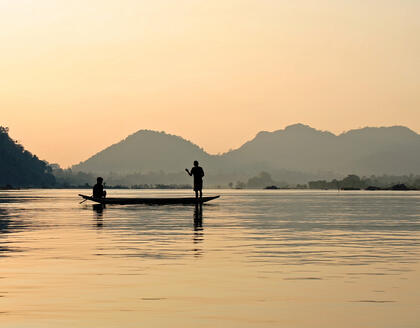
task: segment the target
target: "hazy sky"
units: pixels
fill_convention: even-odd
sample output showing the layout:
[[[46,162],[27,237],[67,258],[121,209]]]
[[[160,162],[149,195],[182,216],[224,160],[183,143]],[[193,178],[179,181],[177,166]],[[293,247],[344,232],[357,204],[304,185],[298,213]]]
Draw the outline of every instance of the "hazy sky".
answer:
[[[41,158],[67,166],[77,163],[109,145],[140,129],[152,129],[180,135],[198,144],[211,153],[223,152],[239,146],[261,130],[276,130],[297,122],[338,133],[353,128],[402,124],[420,133],[420,1],[416,0],[236,0],[171,0],[82,0],[0,0],[0,125],[10,126],[12,136]]]

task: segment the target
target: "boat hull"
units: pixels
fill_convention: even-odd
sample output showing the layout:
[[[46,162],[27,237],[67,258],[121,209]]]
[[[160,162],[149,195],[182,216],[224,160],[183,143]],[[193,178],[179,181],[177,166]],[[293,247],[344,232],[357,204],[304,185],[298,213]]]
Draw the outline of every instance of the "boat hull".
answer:
[[[138,204],[161,205],[167,205],[176,204],[187,205],[200,203],[204,203],[220,197],[220,196],[203,197],[197,201],[196,197],[171,198],[112,198],[105,197],[107,198],[97,198],[81,194],[78,195],[86,200],[89,200],[97,203],[104,204],[116,204],[121,205]]]

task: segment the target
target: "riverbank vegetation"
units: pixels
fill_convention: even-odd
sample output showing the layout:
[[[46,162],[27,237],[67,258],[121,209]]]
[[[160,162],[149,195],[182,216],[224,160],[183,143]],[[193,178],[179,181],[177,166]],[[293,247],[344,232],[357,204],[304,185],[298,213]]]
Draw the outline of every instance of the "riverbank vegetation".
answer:
[[[308,182],[308,187],[311,189],[330,189],[353,190],[420,190],[420,175],[405,175],[401,176],[387,175],[376,176],[374,175],[367,177],[360,177],[354,174],[351,174],[342,179],[334,179],[330,181],[322,180]]]

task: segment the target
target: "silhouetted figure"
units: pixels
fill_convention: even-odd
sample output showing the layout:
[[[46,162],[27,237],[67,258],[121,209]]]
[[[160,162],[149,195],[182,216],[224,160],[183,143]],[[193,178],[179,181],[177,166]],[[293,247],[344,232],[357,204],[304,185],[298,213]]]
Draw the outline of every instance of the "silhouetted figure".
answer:
[[[203,170],[199,165],[198,161],[196,159],[194,162],[194,166],[191,170],[185,169],[186,171],[189,175],[194,177],[194,189],[197,200],[198,198],[198,193],[200,193],[200,198],[202,198],[202,191],[203,181],[202,179],[204,175],[204,171]]]
[[[104,187],[102,183],[103,183],[103,179],[102,177],[98,177],[97,179],[97,183],[94,185],[93,190],[93,197],[98,198],[102,198],[106,197],[106,191],[104,191]]]

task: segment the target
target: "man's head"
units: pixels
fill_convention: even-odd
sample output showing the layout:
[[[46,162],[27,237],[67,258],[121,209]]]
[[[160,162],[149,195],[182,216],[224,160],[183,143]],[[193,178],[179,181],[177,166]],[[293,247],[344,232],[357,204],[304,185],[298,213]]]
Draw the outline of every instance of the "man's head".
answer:
[[[195,160],[194,163],[193,163],[196,168],[199,164],[197,160]]]
[[[97,182],[98,184],[102,184],[103,180],[103,178],[101,177],[97,177]]]

